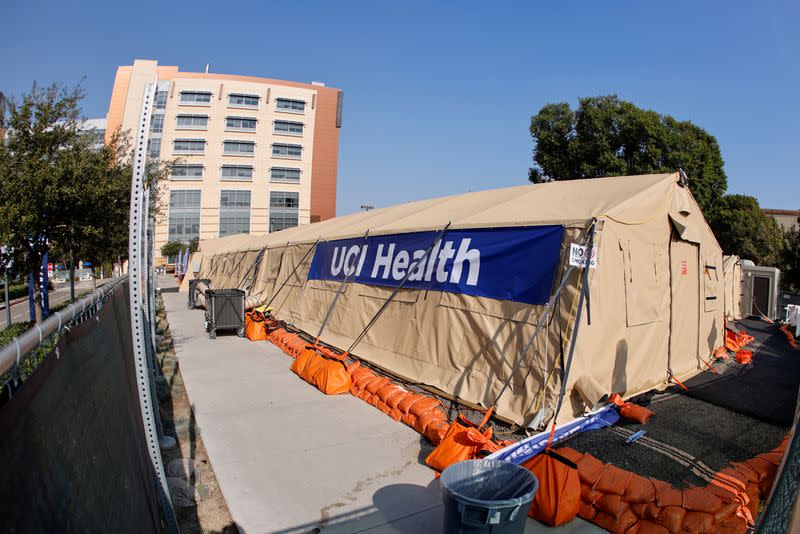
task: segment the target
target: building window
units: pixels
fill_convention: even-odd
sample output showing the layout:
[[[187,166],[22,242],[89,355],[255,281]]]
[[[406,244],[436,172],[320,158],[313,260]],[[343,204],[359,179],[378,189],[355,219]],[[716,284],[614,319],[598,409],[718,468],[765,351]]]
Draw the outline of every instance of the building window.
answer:
[[[249,165],[223,165],[221,169],[222,171],[222,180],[242,180],[251,181],[253,174],[253,166]]]
[[[180,93],[180,101],[182,104],[199,105],[210,105],[210,102],[212,94],[211,92],[185,91]]]
[[[151,118],[150,131],[154,133],[159,133],[163,132],[164,116],[163,114],[154,114]]]
[[[228,101],[230,106],[242,107],[257,108],[259,104],[260,97],[256,95],[242,94],[229,94]]]
[[[203,139],[175,139],[173,143],[173,152],[176,153],[199,154],[203,154],[204,152],[206,141]]]
[[[252,156],[254,152],[255,143],[251,141],[224,141],[223,146],[223,153],[227,155],[241,155]]]
[[[199,164],[177,164],[172,167],[171,179],[176,180],[197,180],[202,179],[204,166]]]
[[[226,118],[226,129],[241,131],[255,131],[256,129],[257,119],[249,117],[234,117],[230,116]]]
[[[272,144],[272,155],[276,157],[288,158],[293,159],[300,159],[302,154],[302,145],[284,144]]]
[[[284,121],[274,121],[274,133],[279,134],[298,135],[302,135],[304,126],[303,123],[298,122]]]
[[[200,190],[171,190],[170,195],[168,229],[168,241],[179,241],[187,244],[193,239],[199,237],[200,209]]]
[[[296,168],[271,167],[270,172],[270,180],[278,182],[299,182],[300,178],[301,170]]]
[[[293,192],[271,191],[270,196],[269,223],[269,232],[273,232],[289,228],[298,226],[299,212],[299,193]]]
[[[177,129],[207,129],[208,125],[208,115],[191,115],[183,114],[181,115],[177,115]]]
[[[304,113],[305,107],[305,102],[301,100],[297,100],[282,98],[276,98],[276,109],[280,111],[296,113]]]
[[[149,138],[147,145],[147,156],[153,159],[159,158],[160,154],[161,138]]]
[[[167,101],[168,93],[167,91],[157,91],[155,99],[155,109],[165,109]]]
[[[251,191],[247,190],[222,190],[220,200],[220,216],[219,237],[230,235],[245,233],[249,233],[250,219]]]

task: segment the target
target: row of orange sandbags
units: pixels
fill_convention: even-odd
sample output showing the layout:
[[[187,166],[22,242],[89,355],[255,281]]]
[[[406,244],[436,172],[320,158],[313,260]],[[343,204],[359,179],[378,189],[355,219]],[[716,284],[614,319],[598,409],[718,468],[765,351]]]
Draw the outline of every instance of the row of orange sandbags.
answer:
[[[413,392],[363,366],[358,361],[347,363],[343,355],[326,346],[310,344],[297,333],[287,330],[284,324],[256,311],[247,312],[245,334],[251,341],[268,340],[296,359],[291,366],[292,371],[324,393],[334,395],[348,392],[380,410],[396,421],[401,421],[429,439],[434,445],[438,445],[446,433],[449,423],[439,401],[432,397]]]

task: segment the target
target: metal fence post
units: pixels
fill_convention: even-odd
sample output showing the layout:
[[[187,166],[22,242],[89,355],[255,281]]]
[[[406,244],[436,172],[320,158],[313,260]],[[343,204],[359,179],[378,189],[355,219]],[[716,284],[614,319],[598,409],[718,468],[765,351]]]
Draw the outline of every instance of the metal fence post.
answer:
[[[154,399],[148,354],[149,335],[149,326],[145,325],[145,314],[143,290],[147,291],[146,277],[142,271],[144,256],[146,252],[142,229],[145,222],[143,206],[146,170],[146,150],[151,111],[155,93],[155,83],[150,83],[145,86],[140,118],[138,122],[132,173],[129,236],[129,259],[130,311],[134,353],[140,404],[150,459],[154,467],[163,515],[168,529],[172,533],[178,533],[178,527],[171,501],[161,457],[158,431],[156,398]]]
[[[4,275],[4,293],[6,309],[6,314],[7,326],[10,327],[12,323],[11,312],[11,305],[9,297],[9,282],[8,271],[6,267]]]

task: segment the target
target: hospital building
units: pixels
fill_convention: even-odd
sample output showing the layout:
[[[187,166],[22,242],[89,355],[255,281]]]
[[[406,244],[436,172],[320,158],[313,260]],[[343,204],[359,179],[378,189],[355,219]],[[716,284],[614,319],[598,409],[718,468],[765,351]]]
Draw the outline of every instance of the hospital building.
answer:
[[[162,66],[151,60],[135,60],[132,66],[118,66],[107,117],[106,142],[119,127],[134,136],[141,112],[146,83],[156,83],[147,150],[149,160],[176,161],[167,184],[160,187],[159,213],[156,218],[155,243],[156,263],[164,262],[159,249],[168,241],[188,242],[197,237],[205,239],[243,233],[259,235],[335,217],[339,132],[342,120],[342,91],[319,82],[302,83],[256,77],[213,73],[181,72],[177,66]]]

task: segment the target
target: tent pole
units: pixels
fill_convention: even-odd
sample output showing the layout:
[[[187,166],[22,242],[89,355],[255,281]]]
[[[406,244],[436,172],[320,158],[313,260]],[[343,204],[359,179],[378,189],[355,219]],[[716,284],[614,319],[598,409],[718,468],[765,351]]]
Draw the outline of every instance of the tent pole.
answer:
[[[361,340],[366,333],[382,314],[388,305],[405,285],[411,274],[423,261],[427,261],[427,259],[436,244],[440,242],[444,235],[451,225],[449,221],[440,231],[422,257],[421,257],[412,265],[408,269],[403,279],[386,300],[347,350],[344,355],[350,354]]]
[[[310,254],[313,250],[314,251],[321,239],[322,238],[318,238],[314,244],[305,254],[287,277],[282,284],[266,304],[266,308],[270,308],[269,307],[282,289],[288,282]]]
[[[330,319],[332,312],[336,305],[348,282],[356,273],[357,268],[354,266],[358,264],[358,261],[354,264],[352,272],[347,275],[347,266],[343,257],[343,269],[345,273],[345,276],[341,282],[337,291],[327,311],[313,344],[315,345],[319,342],[320,338]],[[365,247],[367,239],[369,235],[369,228],[363,238],[359,253],[359,259],[365,252]]]

